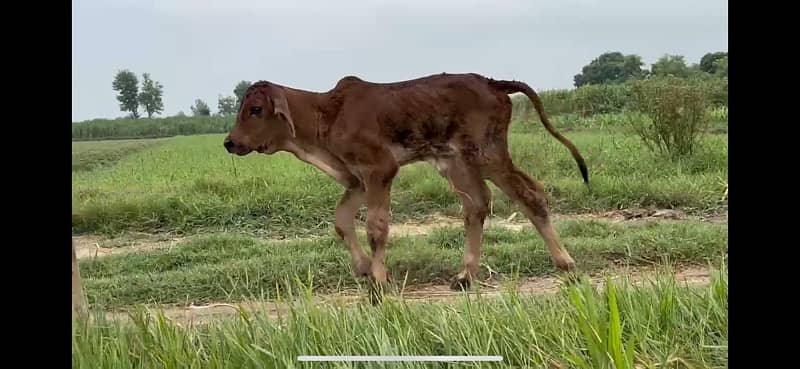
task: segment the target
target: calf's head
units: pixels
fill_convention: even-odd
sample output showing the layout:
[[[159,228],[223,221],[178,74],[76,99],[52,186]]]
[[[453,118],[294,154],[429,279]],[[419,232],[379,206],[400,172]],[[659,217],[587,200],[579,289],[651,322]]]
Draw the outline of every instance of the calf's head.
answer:
[[[271,154],[283,148],[287,142],[295,137],[295,129],[288,103],[283,88],[266,82],[258,82],[250,87],[245,94],[241,102],[234,127],[223,142],[225,149],[230,153],[242,156],[255,151],[260,153]]]

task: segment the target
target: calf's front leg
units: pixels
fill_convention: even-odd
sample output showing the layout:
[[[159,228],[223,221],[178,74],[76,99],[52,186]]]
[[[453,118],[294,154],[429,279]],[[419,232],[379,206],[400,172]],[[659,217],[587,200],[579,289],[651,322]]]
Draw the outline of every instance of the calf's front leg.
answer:
[[[354,220],[361,206],[365,200],[365,193],[363,187],[359,184],[348,188],[337,206],[335,213],[335,231],[348,245],[354,273],[358,276],[363,276],[367,277],[371,275],[371,260],[364,252],[359,243],[356,234]]]

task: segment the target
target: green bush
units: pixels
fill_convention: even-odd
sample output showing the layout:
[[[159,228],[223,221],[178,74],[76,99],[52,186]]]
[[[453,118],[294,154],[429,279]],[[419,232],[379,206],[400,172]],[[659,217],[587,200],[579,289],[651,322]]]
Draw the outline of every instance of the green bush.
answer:
[[[590,85],[584,86],[575,90],[574,95],[576,113],[586,116],[590,116],[596,114],[603,114],[620,112],[624,110],[630,100],[630,87],[626,84],[616,84],[614,85]]]
[[[210,116],[206,117],[184,117],[177,116],[164,118],[120,119],[111,120],[105,119],[98,119],[72,124],[72,140],[92,140],[117,139],[172,137],[170,136],[203,134],[224,133],[229,131],[235,122],[233,117]]]
[[[616,85],[588,85],[572,90],[556,90],[544,91],[539,94],[548,117],[566,114],[576,114],[585,117],[597,114],[619,113],[623,111],[630,100],[630,86],[623,84]],[[514,117],[520,119],[539,118],[527,97],[523,95],[517,95],[512,98]]]
[[[585,117],[601,114],[607,114],[622,113],[632,107],[633,93],[634,84],[641,81],[633,81],[620,84],[598,85],[588,85],[569,90],[564,89],[543,91],[539,93],[546,112],[550,117],[566,114],[575,114]],[[708,90],[709,105],[718,108],[728,106],[728,83],[727,78],[707,78],[688,78],[694,83],[704,85]],[[523,95],[516,95],[512,98],[513,110],[513,118],[523,120],[539,118],[527,97]]]
[[[711,92],[709,85],[701,82],[671,77],[642,81],[632,83],[632,99],[633,109],[646,115],[647,119],[635,120],[632,126],[648,148],[654,151],[674,157],[690,154],[694,151],[710,121],[708,112]]]
[[[723,78],[721,79],[712,79],[706,82],[710,90],[710,102],[713,106],[720,107],[728,107],[728,78]]]
[[[565,114],[570,114],[576,111],[574,96],[573,90],[551,90],[538,93],[541,99],[547,115],[551,117],[557,116]],[[513,114],[512,117],[513,120],[527,120],[535,117],[538,121],[538,116],[527,96],[519,94],[512,97]]]

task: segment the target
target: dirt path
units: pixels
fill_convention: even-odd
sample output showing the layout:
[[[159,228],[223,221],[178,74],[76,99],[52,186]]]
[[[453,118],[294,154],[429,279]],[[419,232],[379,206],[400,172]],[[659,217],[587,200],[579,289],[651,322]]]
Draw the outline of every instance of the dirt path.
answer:
[[[179,238],[166,235],[136,235],[118,239],[109,239],[97,236],[74,236],[77,258],[82,259],[135,252],[145,252],[176,247],[195,236]],[[277,317],[288,312],[290,304],[269,301],[245,301],[237,303],[223,302],[201,306],[152,306],[152,310],[161,310],[168,318],[177,322],[191,324],[236,314],[241,309],[265,313],[271,317]],[[610,212],[574,215],[554,215],[554,221],[571,220],[600,220],[612,222],[669,221],[703,221],[715,223],[727,223],[727,213],[705,218],[687,216],[679,211],[669,210],[621,210]],[[448,285],[413,285],[389,298],[399,298],[410,303],[451,303],[464,295],[450,290]],[[421,222],[410,222],[391,225],[392,236],[410,236],[425,235],[440,227],[462,227],[462,219],[443,216],[433,216]],[[626,277],[634,283],[640,283],[654,277],[657,273],[654,268],[612,268],[590,277],[599,288],[607,278],[617,279]],[[530,277],[520,281],[515,289],[523,295],[551,294],[558,291],[563,282],[557,277]],[[365,301],[365,293],[357,291],[344,291],[340,293],[314,296],[315,303],[336,306],[346,306]],[[675,277],[678,282],[690,285],[704,285],[710,282],[710,270],[705,267],[694,266],[675,269]],[[507,218],[487,218],[486,228],[496,227],[517,231],[532,227],[524,217],[516,213]],[[499,296],[508,286],[489,286],[484,284],[480,288],[482,297],[493,298]],[[128,315],[124,310],[106,312],[107,318],[115,320],[128,320]],[[472,290],[471,298],[477,294]],[[286,242],[280,239],[273,242]]]
[[[152,311],[161,311],[168,318],[180,324],[190,324],[201,323],[213,319],[234,316],[241,309],[250,312],[266,313],[269,318],[277,318],[288,313],[290,307],[289,303],[269,301],[247,301],[236,303],[217,303],[200,306],[177,307],[173,306],[158,306],[148,307]],[[462,293],[451,291],[447,285],[428,285],[411,288],[388,298],[397,298],[409,303],[452,303],[463,297]],[[601,288],[608,277],[615,280],[627,277],[631,283],[640,285],[656,277],[659,272],[653,268],[636,268],[634,269],[611,269],[590,277],[594,285]],[[524,296],[555,294],[563,283],[560,279],[553,277],[530,277],[520,281],[515,289]],[[706,286],[711,280],[711,270],[707,267],[693,266],[674,269],[675,280],[681,285],[696,286]],[[314,296],[314,303],[318,306],[323,305],[343,307],[359,303],[365,303],[365,294],[358,291],[346,291],[336,294]],[[510,287],[504,286],[480,287],[481,298],[496,298]],[[129,317],[125,311],[112,311],[106,313],[107,319],[127,321]],[[469,293],[470,298],[477,298],[475,290]]]
[[[127,236],[121,239],[110,239],[92,235],[73,236],[78,259],[94,258],[134,252],[144,252],[179,246],[183,242],[195,236],[183,237],[172,237],[168,235],[153,235],[143,234],[138,236]],[[727,223],[727,212],[709,217],[690,217],[677,210],[621,210],[599,213],[572,215],[553,215],[554,221],[571,220],[601,220],[613,222],[632,222],[654,220],[662,220],[683,221],[687,220],[704,221],[715,223]],[[463,223],[460,218],[435,215],[420,222],[410,222],[394,224],[390,227],[391,237],[426,235],[438,228],[445,227],[461,227]],[[486,220],[485,228],[497,227],[515,231],[520,231],[526,228],[533,228],[529,221],[517,213],[513,213],[509,218],[499,218],[493,217]],[[363,233],[363,224],[359,224],[358,229]],[[274,240],[273,242],[285,242],[291,240]]]
[[[135,252],[142,252],[151,251],[164,248],[169,248],[177,246],[188,238],[184,237],[166,239],[162,236],[142,235],[141,237],[121,239],[110,239],[99,236],[91,235],[83,235],[79,236],[73,236],[72,240],[75,245],[77,258],[81,259],[102,257],[111,255]]]

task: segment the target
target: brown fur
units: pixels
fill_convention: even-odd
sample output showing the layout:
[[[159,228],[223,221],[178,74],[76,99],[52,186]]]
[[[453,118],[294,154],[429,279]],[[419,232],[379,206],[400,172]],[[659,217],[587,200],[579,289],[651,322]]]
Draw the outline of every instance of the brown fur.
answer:
[[[494,80],[475,74],[441,74],[397,83],[371,83],[352,76],[341,79],[332,90],[322,93],[309,92],[262,81],[251,86],[242,100],[235,126],[224,142],[227,150],[238,155],[246,155],[253,151],[269,154],[286,150],[327,173],[345,187],[346,191],[336,210],[335,227],[337,234],[348,243],[355,273],[370,277],[379,284],[386,283],[385,250],[389,228],[390,187],[399,167],[413,162],[426,161],[434,165],[459,195],[463,203],[466,240],[463,271],[454,279],[453,288],[468,287],[473,276],[478,272],[484,222],[492,195],[484,180],[488,178],[518,204],[543,237],[556,266],[563,270],[572,269],[574,261],[562,246],[549,218],[547,202],[542,187],[513,164],[508,149],[507,135],[512,111],[509,93],[522,92],[531,99],[546,129],[569,149],[578,164],[584,180],[588,181],[586,166],[576,147],[552,127],[535,92],[523,82]],[[354,220],[358,210],[365,202],[367,207],[367,232],[372,254],[370,259],[362,250],[355,235]]]

